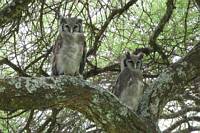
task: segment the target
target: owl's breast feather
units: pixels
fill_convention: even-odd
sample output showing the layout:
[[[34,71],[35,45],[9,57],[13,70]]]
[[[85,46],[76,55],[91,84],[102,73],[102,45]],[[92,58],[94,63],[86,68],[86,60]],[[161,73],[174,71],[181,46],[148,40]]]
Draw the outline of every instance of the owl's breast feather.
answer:
[[[78,72],[81,60],[83,54],[80,50],[82,46],[76,43],[72,43],[74,44],[64,44],[61,49],[58,55],[58,63],[61,68],[65,73],[66,74],[75,74],[73,73]]]
[[[84,40],[85,42],[85,37],[83,33],[62,33],[61,35],[64,41],[67,43],[73,44],[74,43],[83,44]]]

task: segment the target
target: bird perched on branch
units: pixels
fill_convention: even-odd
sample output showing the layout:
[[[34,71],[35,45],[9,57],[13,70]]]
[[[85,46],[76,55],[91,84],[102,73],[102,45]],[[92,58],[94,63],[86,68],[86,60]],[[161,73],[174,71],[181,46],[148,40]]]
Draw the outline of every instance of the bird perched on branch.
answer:
[[[82,24],[82,20],[76,17],[60,17],[59,30],[59,34],[55,42],[55,44],[53,48],[52,70],[52,75],[70,75],[72,76],[82,74],[84,68],[86,53],[86,48],[85,37],[83,31]]]
[[[114,89],[114,93],[120,100],[121,101],[130,108],[135,111],[137,111],[139,101],[143,94],[143,83],[142,79],[143,79],[141,68],[142,63],[142,59],[144,54],[141,52],[136,55],[131,55],[128,51],[125,56],[121,61],[121,71],[117,79],[116,84]]]

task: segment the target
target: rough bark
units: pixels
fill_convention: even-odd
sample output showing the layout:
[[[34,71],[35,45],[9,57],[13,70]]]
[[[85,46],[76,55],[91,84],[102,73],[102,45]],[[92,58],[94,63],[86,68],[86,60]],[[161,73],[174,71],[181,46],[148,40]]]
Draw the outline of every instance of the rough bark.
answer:
[[[200,56],[200,42],[198,42],[198,43],[185,57],[181,59],[177,62],[173,64],[162,73],[160,75],[150,86],[148,89],[148,92],[146,92],[143,98],[142,105],[140,111],[143,116],[150,117],[156,121],[159,117],[163,108],[166,104],[168,101],[172,100],[174,95],[178,94],[182,94],[185,90],[184,87],[188,85],[191,81],[200,76],[200,64],[199,60]]]
[[[0,96],[0,109],[3,110],[31,109],[41,109],[55,107],[67,107],[78,111],[84,114],[88,118],[96,123],[100,126],[105,130],[111,132],[117,133],[118,132],[129,132],[133,131],[138,132],[153,132],[151,125],[145,123],[145,119],[140,118],[134,113],[126,107],[121,104],[114,95],[100,87],[93,86],[88,82],[78,78],[66,76],[61,76],[59,77],[36,77],[32,78],[28,77],[4,78],[0,79],[0,89],[1,87]]]

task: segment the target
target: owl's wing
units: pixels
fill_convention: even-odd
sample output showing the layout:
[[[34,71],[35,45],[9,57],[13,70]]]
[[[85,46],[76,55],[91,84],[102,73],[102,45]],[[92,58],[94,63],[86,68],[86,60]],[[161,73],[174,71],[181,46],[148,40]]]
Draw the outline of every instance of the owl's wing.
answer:
[[[132,79],[130,78],[131,76],[131,71],[130,73],[129,69],[126,68],[122,71],[121,71],[117,79],[116,84],[114,90],[114,94],[118,97],[119,97],[123,90],[127,88],[125,87],[127,87],[129,82],[131,81],[128,81]]]
[[[55,43],[53,47],[53,51],[52,64],[52,75],[57,76],[59,75],[59,73],[57,69],[57,55],[59,51],[62,46],[62,41],[61,36],[58,36],[57,41],[56,39]]]
[[[79,72],[82,76],[84,69],[86,61],[86,57],[87,51],[86,46],[86,42],[84,39],[83,46],[83,53],[82,58],[80,63]]]

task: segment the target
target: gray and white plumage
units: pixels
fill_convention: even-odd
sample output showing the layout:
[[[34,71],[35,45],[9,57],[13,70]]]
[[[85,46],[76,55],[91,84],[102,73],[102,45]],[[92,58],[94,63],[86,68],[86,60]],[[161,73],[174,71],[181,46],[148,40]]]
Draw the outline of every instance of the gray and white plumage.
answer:
[[[130,108],[135,111],[137,111],[138,107],[139,101],[143,94],[143,83],[142,79],[143,79],[142,73],[140,69],[141,69],[141,60],[143,56],[143,53],[139,53],[138,55],[131,55],[128,51],[125,56],[126,57],[122,59],[121,64],[121,71],[116,82],[115,88],[114,89],[114,93],[120,100],[121,101]]]
[[[85,38],[82,27],[82,20],[75,17],[61,17],[60,21],[59,30],[59,34],[55,42],[55,44],[53,48],[52,70],[52,75],[77,75],[82,74],[84,68],[86,51],[86,47]]]

